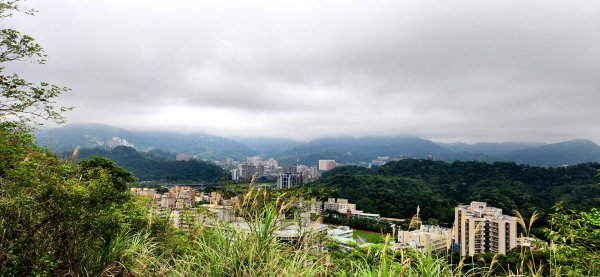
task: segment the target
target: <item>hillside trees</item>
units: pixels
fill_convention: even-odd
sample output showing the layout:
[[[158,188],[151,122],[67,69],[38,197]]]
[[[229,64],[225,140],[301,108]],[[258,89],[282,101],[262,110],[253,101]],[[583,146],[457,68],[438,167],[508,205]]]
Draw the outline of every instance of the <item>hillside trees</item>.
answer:
[[[548,225],[544,230],[551,243],[551,249],[554,263],[573,275],[586,276],[596,276],[600,275],[600,210],[593,208],[588,211],[580,211],[565,209],[561,202],[554,207],[554,212],[549,216]]]
[[[0,129],[0,154],[3,158],[0,163],[0,275],[48,275],[81,274],[85,272],[94,275],[114,266],[120,259],[113,246],[127,232],[144,232],[152,229],[154,224],[162,224],[159,220],[152,224],[147,221],[147,213],[132,198],[127,189],[127,184],[135,180],[132,174],[119,167],[109,160],[102,158],[98,158],[73,164],[59,159],[53,155],[36,147],[30,135],[3,129]]]
[[[184,161],[168,160],[157,158],[151,153],[138,152],[134,148],[123,146],[119,146],[110,150],[100,149],[81,149],[79,152],[79,158],[84,159],[88,159],[96,156],[101,157],[105,157],[131,171],[141,180],[152,180],[193,181],[218,182],[222,176],[226,176],[226,172],[220,167],[212,163],[203,161],[196,160]]]
[[[459,203],[468,203],[472,201],[485,201],[492,206],[502,208],[507,214],[516,209],[527,216],[537,210],[541,217],[536,224],[543,225],[554,204],[562,200],[568,209],[585,210],[600,206],[600,191],[597,174],[600,164],[593,163],[557,168],[549,168],[521,165],[513,163],[456,162],[450,163],[445,162],[407,159],[402,161],[389,163],[382,167],[374,169],[354,167],[338,167],[324,174],[321,179],[308,186],[309,190],[314,196],[324,199],[328,197],[348,198],[352,202],[357,203],[359,209],[369,212],[378,213],[385,217],[411,218],[415,206],[420,206],[423,219],[438,218],[441,223],[450,225],[454,218],[454,207]]]

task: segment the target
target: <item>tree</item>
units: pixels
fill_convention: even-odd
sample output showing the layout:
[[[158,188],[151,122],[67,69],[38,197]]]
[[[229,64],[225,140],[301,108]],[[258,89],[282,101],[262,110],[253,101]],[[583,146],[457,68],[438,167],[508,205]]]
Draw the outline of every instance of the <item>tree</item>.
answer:
[[[549,226],[544,230],[550,242],[551,252],[557,266],[562,267],[563,271],[567,271],[574,276],[600,276],[600,210],[593,208],[589,211],[568,210],[563,207],[563,202],[554,206],[554,212],[550,215],[548,220]]]
[[[44,65],[46,55],[42,47],[31,37],[9,28],[0,28],[0,123],[6,124],[21,125],[29,123],[41,124],[40,120],[48,120],[60,123],[64,122],[63,113],[72,109],[71,107],[57,106],[56,99],[59,95],[70,90],[68,88],[50,84],[46,82],[34,83],[21,78],[18,74],[5,72],[5,63],[20,61],[27,61]],[[24,0],[0,0],[0,20],[9,17],[15,12],[20,12],[32,15],[37,11],[30,9],[26,9],[21,5]]]

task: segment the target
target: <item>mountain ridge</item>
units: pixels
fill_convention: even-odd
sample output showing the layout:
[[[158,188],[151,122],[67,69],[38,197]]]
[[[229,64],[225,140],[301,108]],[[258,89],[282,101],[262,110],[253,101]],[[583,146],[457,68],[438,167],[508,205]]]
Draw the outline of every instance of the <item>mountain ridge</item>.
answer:
[[[59,153],[72,150],[79,146],[83,148],[111,148],[111,145],[121,145],[132,146],[141,151],[157,149],[175,153],[186,153],[193,154],[202,159],[213,160],[222,160],[228,157],[241,160],[248,156],[263,155],[278,159],[282,165],[293,165],[296,161],[296,154],[302,164],[315,164],[322,159],[332,159],[345,164],[366,164],[380,156],[414,158],[422,159],[431,158],[447,161],[473,161],[496,162],[501,161],[553,167],[588,162],[600,162],[600,146],[591,140],[581,138],[555,143],[531,142],[515,142],[441,143],[411,135],[395,136],[337,137],[318,138],[305,143],[288,139],[252,137],[231,139],[201,132],[190,134],[183,134],[172,132],[150,131],[132,131],[104,124],[71,124],[58,128],[41,130],[35,134],[40,145],[48,147],[52,151]]]

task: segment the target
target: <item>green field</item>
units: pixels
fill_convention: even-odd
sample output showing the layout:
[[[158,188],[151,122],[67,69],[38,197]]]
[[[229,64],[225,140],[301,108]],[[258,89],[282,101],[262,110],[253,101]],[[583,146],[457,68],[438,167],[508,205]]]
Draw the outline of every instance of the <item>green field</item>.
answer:
[[[353,238],[358,241],[359,237],[363,239],[365,242],[370,243],[381,243],[384,241],[384,237],[380,234],[372,232],[354,229]]]

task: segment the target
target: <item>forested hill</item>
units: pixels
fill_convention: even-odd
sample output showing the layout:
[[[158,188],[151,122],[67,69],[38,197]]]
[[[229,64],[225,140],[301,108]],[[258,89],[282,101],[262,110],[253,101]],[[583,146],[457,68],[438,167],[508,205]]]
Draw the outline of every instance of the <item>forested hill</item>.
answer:
[[[473,201],[484,201],[511,214],[515,209],[527,215],[536,210],[544,215],[553,205],[560,201],[564,201],[567,208],[586,210],[600,206],[600,188],[597,175],[600,163],[589,163],[557,168],[546,168],[509,163],[449,162],[408,159],[397,162],[389,163],[379,168],[369,169],[363,167],[349,166],[336,168],[328,172],[318,181],[308,185],[315,195],[322,197],[335,197],[348,198],[351,202],[356,203],[358,209],[389,217],[410,218],[418,205],[421,210],[421,217],[425,219],[434,218],[446,223],[453,222],[455,204]]]
[[[112,160],[116,163],[133,172],[135,176],[142,180],[160,180],[164,179],[174,181],[179,181],[184,180],[213,182],[218,181],[221,177],[226,175],[226,172],[218,166],[208,162],[194,160],[188,161],[175,161],[173,156],[172,160],[169,153],[158,151],[151,151],[150,153],[138,152],[132,147],[119,146],[110,150],[95,148],[97,149],[81,149],[79,152],[79,159],[87,159],[95,156],[106,157]]]

